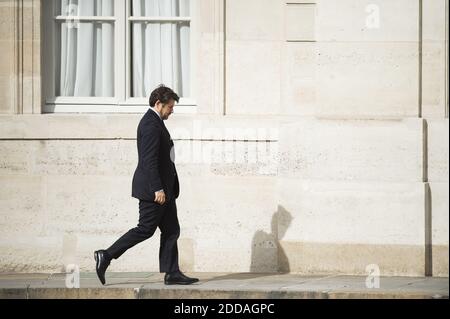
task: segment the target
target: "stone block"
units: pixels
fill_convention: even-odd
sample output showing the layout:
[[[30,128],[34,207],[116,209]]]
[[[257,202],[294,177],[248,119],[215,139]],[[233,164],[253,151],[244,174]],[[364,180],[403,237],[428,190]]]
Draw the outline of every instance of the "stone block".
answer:
[[[440,183],[435,183],[430,183],[431,205],[431,209],[432,247],[431,246],[432,254],[432,272],[433,276],[442,277],[449,277],[449,186],[448,182]]]
[[[282,227],[285,235],[279,238],[281,247],[279,253],[285,255],[285,261],[281,266],[282,270],[307,274],[334,274],[338,273],[349,274],[367,274],[367,267],[375,264],[383,275],[423,276],[425,271],[425,188],[423,183],[383,183],[319,182],[287,178],[279,179],[278,191],[280,210],[284,211],[284,215],[292,216]]]
[[[327,120],[305,119],[280,126],[279,156],[280,160],[279,175],[284,176],[294,176],[303,180],[338,181],[415,182],[421,182],[423,175],[423,119],[365,121],[343,120]]]

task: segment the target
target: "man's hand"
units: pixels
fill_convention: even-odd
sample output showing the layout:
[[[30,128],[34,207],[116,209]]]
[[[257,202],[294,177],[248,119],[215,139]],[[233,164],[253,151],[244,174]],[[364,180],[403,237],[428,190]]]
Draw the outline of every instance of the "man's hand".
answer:
[[[165,203],[166,197],[165,199],[165,194],[163,190],[161,190],[156,192],[155,193],[155,199],[154,201],[159,204],[162,205]]]

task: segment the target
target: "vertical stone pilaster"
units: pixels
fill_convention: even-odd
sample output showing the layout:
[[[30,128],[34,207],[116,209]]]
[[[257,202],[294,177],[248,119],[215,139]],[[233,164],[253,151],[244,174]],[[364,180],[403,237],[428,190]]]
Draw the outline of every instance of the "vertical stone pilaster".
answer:
[[[448,8],[448,0],[438,0],[434,1],[422,1],[421,38],[421,63],[421,115],[427,119],[440,119],[448,117],[447,97],[448,75],[447,71],[448,69],[447,35],[448,15],[446,11]]]
[[[18,0],[19,4],[18,11],[19,20],[18,21],[21,31],[20,38],[18,38],[18,43],[21,59],[18,64],[20,71],[18,75],[20,79],[19,82],[18,92],[20,96],[21,105],[19,105],[20,113],[26,114],[41,113],[40,86],[40,0]]]
[[[449,35],[449,12],[448,14],[449,6],[449,0],[446,0],[445,5],[445,59],[446,63],[445,68],[445,100],[445,117],[448,118],[449,116],[449,102],[448,98],[449,92],[448,94],[449,87],[448,89],[449,82],[448,84],[449,68],[449,51],[448,47]]]
[[[16,21],[15,12],[15,1],[9,0],[11,1],[4,1],[0,2],[0,57],[1,55],[0,64],[0,114],[10,114],[15,113],[15,83],[14,79],[15,69],[15,43],[14,39],[15,29],[15,19]]]
[[[0,85],[1,89],[0,98],[2,102],[0,106],[0,114],[26,114],[41,113],[41,91],[40,40],[40,16],[41,12],[40,7],[40,0],[10,0],[1,2],[0,9],[0,36],[2,61],[0,63]]]

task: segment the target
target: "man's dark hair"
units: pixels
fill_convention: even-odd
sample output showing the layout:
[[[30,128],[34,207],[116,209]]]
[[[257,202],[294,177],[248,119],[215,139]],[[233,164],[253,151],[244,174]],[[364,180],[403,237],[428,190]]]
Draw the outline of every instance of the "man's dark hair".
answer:
[[[175,100],[178,104],[179,100],[179,97],[171,88],[167,87],[163,84],[162,84],[152,91],[152,92],[149,99],[149,105],[153,108],[158,100],[162,103],[164,104],[168,103],[171,99]]]

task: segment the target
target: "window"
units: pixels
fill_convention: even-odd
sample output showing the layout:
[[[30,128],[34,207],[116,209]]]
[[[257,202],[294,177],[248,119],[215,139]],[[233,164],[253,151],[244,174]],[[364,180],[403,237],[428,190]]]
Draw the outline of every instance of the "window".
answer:
[[[160,83],[169,83],[172,88],[182,96],[188,96],[189,86],[189,0],[167,1],[145,1],[133,0],[132,5],[132,14],[129,18],[131,29],[132,54],[131,58],[132,72],[132,96],[141,97],[150,94],[149,89],[155,87]]]
[[[163,83],[172,88],[181,96],[179,106],[189,106],[181,110],[189,112],[194,110],[194,104],[190,96],[191,78],[191,54],[190,50],[191,26],[190,12],[193,1],[187,0],[53,0],[43,1],[44,35],[44,68],[46,101],[44,112],[75,112],[140,111],[148,107],[148,95],[158,84]]]

